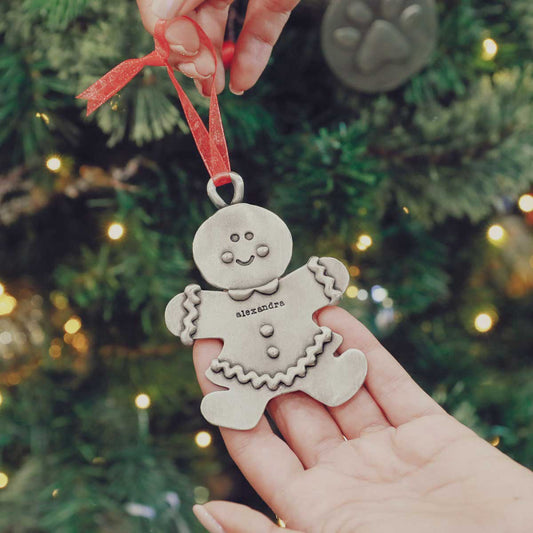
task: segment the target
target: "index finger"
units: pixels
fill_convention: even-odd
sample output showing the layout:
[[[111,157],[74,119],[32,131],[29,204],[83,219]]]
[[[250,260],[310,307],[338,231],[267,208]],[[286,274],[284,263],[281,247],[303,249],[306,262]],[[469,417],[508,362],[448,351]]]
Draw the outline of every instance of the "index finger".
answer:
[[[235,94],[240,94],[254,85],[268,63],[273,47],[276,42],[292,11],[298,4],[300,0],[250,0],[246,14],[244,24],[236,44],[234,57],[232,63],[230,81],[230,88]]]
[[[395,427],[425,415],[436,414],[445,414],[444,410],[417,384],[400,364],[379,342],[366,327],[345,310],[337,307],[326,307],[318,313],[318,323],[329,327],[343,337],[344,341],[339,350],[339,354],[351,347],[359,348],[365,353],[368,363],[368,370],[366,380],[366,387],[387,418]]]
[[[229,453],[243,474],[265,502],[279,514],[283,514],[285,502],[280,497],[288,486],[303,471],[303,467],[298,458],[284,441],[274,434],[266,418],[262,416],[260,421],[255,428],[245,431],[220,428],[221,433]],[[216,340],[199,340],[194,342],[193,358],[199,384],[204,394],[221,389],[207,379],[205,372],[212,360],[218,356],[221,348],[221,342]]]

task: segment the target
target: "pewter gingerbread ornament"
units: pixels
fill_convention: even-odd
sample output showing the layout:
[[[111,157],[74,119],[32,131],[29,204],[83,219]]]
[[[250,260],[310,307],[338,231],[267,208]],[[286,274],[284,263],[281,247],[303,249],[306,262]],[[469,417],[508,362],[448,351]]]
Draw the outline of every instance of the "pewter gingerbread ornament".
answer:
[[[269,400],[284,393],[301,391],[329,406],[337,406],[351,398],[363,383],[367,370],[367,362],[363,352],[353,348],[335,356],[343,339],[340,335],[314,322],[311,315],[320,308],[338,303],[348,284],[349,275],[341,262],[331,257],[311,257],[306,265],[282,277],[292,255],[292,238],[288,227],[277,215],[263,208],[241,202],[243,194],[242,178],[238,174],[230,173],[234,189],[234,198],[229,206],[220,198],[211,180],[208,186],[208,195],[220,209],[200,226],[193,240],[193,258],[205,280],[224,291],[203,290],[197,285],[189,285],[168,303],[165,314],[166,325],[173,334],[179,336],[184,344],[191,345],[196,339],[217,338],[224,342],[222,351],[206,371],[208,380],[228,390],[213,392],[205,396],[201,405],[202,414],[212,424],[240,430],[252,429],[257,424]]]
[[[332,0],[327,9],[322,24],[322,47],[327,63],[339,79],[346,85],[359,91],[371,93],[391,90],[397,88],[425,66],[436,44],[438,29],[437,12],[434,0]]]

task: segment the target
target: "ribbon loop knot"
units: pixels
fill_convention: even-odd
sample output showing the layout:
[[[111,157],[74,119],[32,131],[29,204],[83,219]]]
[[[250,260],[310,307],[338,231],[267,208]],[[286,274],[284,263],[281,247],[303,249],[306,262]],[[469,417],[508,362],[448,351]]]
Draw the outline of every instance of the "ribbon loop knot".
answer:
[[[190,129],[205,165],[215,186],[223,185],[231,182],[230,175],[231,170],[227,146],[223,128],[213,75],[211,82],[209,116],[209,132],[191,102],[175,77],[173,69],[169,63],[170,47],[165,35],[166,28],[177,19],[171,20],[159,20],[156,24],[154,32],[154,50],[142,58],[130,59],[124,61],[111,70],[75,98],[87,99],[87,117],[117,93],[126,85],[146,66],[164,66],[176,90]],[[214,48],[209,38],[198,24],[188,17],[179,17],[187,20],[195,26],[201,43],[209,49],[215,61],[215,73],[217,65],[217,56]]]

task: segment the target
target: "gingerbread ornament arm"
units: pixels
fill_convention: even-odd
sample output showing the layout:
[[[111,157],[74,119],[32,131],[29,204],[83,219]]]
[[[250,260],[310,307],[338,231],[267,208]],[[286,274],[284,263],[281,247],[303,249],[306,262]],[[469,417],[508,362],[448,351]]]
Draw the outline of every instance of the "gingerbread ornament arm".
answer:
[[[224,297],[223,293],[216,291],[203,291],[198,284],[190,284],[185,288],[184,292],[177,295],[168,303],[165,312],[165,321],[168,328],[174,335],[179,336],[184,345],[192,345],[194,340],[202,338],[220,338],[222,333],[219,320],[212,320],[220,310],[220,302]]]
[[[286,278],[287,282],[294,286],[295,291],[299,296],[300,304],[312,313],[328,305],[336,305],[340,300],[348,285],[349,279],[349,273],[341,262],[336,259],[329,257],[320,257],[313,256],[308,261],[306,265],[289,274]]]
[[[316,310],[326,305],[334,305],[338,304],[348,285],[349,281],[349,274],[346,268],[341,261],[331,257],[324,257],[320,258],[313,255],[307,262],[307,268],[313,275],[315,281],[322,290],[322,297],[326,303],[315,309]]]

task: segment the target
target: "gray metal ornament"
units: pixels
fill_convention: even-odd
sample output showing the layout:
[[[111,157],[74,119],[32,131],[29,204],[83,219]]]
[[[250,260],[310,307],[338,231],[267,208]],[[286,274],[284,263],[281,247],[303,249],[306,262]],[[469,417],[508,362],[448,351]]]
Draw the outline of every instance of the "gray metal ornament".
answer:
[[[220,209],[200,226],[193,240],[193,258],[205,280],[224,291],[202,290],[199,285],[190,285],[168,303],[164,317],[168,329],[188,346],[197,339],[220,338],[224,344],[221,352],[205,373],[211,382],[228,389],[207,394],[201,404],[202,415],[212,424],[240,430],[252,429],[257,424],[269,400],[284,393],[301,391],[329,406],[337,406],[347,401],[357,392],[366,377],[367,362],[363,353],[356,349],[349,349],[336,356],[336,352],[343,340],[340,335],[314,322],[312,318],[314,312],[328,305],[337,305],[348,284],[349,274],[341,262],[331,257],[311,257],[306,265],[283,277],[292,255],[292,238],[288,227],[278,216],[264,208],[239,202],[242,197],[242,178],[231,172],[235,192],[232,205],[226,205],[211,184],[208,189],[209,196]]]
[[[346,85],[359,91],[372,93],[391,90],[397,88],[425,66],[436,44],[438,29],[437,12],[434,0],[333,0],[328,7],[323,20],[321,33],[322,47],[327,63],[339,79]]]

